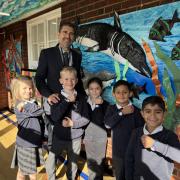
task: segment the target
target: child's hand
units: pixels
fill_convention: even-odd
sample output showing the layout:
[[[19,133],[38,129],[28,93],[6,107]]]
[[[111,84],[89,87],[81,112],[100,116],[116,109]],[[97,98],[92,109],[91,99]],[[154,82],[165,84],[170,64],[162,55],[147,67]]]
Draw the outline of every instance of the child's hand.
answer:
[[[101,97],[97,97],[96,99],[95,97],[94,103],[97,104],[102,104],[103,103],[103,99]]]
[[[123,108],[121,111],[124,115],[133,113],[134,112],[134,108],[133,105],[129,105],[124,107]]]
[[[73,120],[72,122],[71,118],[67,117],[66,116],[64,120],[63,118],[62,125],[64,127],[72,127],[73,125]]]
[[[76,98],[76,95],[74,94],[72,94],[67,97],[67,98],[69,101],[70,102],[75,102]]]
[[[141,137],[141,141],[145,149],[146,148],[151,148],[153,145],[155,141],[154,140],[154,139],[146,135],[144,135]]]
[[[23,102],[22,102],[17,105],[17,109],[21,112],[23,112],[25,103]]]

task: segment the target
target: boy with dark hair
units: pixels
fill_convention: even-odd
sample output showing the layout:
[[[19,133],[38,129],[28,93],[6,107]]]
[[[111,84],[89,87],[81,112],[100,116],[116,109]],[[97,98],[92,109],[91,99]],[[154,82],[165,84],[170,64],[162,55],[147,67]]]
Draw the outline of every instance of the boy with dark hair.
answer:
[[[128,82],[123,80],[118,80],[115,84],[113,88],[113,95],[116,101],[116,104],[112,105],[110,105],[107,109],[104,119],[105,119],[105,124],[107,128],[111,129],[112,133],[112,159],[113,167],[115,171],[116,180],[125,180],[125,155],[128,143],[130,139],[132,131],[136,128],[142,126],[143,126],[144,122],[139,109],[131,103],[131,99],[133,94],[131,87],[131,86]]]
[[[130,140],[127,151],[126,156],[126,180],[170,180],[173,171],[174,165],[173,161],[180,162],[180,144],[176,135],[176,134],[164,128],[162,124],[164,120],[166,108],[165,110],[165,103],[161,97],[157,96],[150,96],[143,101],[141,113],[145,121],[144,127],[136,129],[133,133]]]

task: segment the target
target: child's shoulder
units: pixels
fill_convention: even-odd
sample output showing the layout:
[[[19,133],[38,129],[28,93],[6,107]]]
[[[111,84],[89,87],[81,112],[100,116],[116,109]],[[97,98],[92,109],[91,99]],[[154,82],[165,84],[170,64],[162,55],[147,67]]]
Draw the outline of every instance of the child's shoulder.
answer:
[[[176,140],[177,136],[173,131],[168,129],[163,126],[163,134],[166,135],[167,138],[175,138]]]

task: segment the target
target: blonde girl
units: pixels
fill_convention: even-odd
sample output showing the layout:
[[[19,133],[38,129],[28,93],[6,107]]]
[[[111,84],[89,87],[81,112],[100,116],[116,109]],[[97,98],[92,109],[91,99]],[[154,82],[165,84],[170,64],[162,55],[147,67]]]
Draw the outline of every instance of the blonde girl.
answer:
[[[17,180],[25,180],[25,176],[29,176],[30,180],[36,180],[37,166],[44,163],[41,146],[42,147],[44,126],[42,118],[43,111],[34,100],[35,89],[31,78],[26,76],[22,76],[12,80],[11,86],[12,98],[13,96],[14,111],[16,115],[18,126],[18,130],[16,140],[16,144],[12,161],[11,168],[15,168],[16,164],[18,167]]]

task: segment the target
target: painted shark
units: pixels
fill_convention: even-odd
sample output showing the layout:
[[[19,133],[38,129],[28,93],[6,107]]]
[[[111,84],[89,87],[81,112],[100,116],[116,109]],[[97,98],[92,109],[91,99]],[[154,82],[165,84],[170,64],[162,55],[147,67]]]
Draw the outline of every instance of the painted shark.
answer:
[[[115,11],[114,14],[114,26],[111,25],[106,23],[101,23],[97,22],[89,24],[82,25],[77,27],[77,35],[76,42],[84,46],[88,47],[87,51],[91,52],[95,52],[99,51],[108,55],[118,62],[124,64],[128,61],[129,68],[130,68],[145,76],[150,77],[151,77],[151,72],[146,62],[146,57],[144,52],[142,48],[131,36],[124,32],[123,31],[121,27],[119,16]]]

